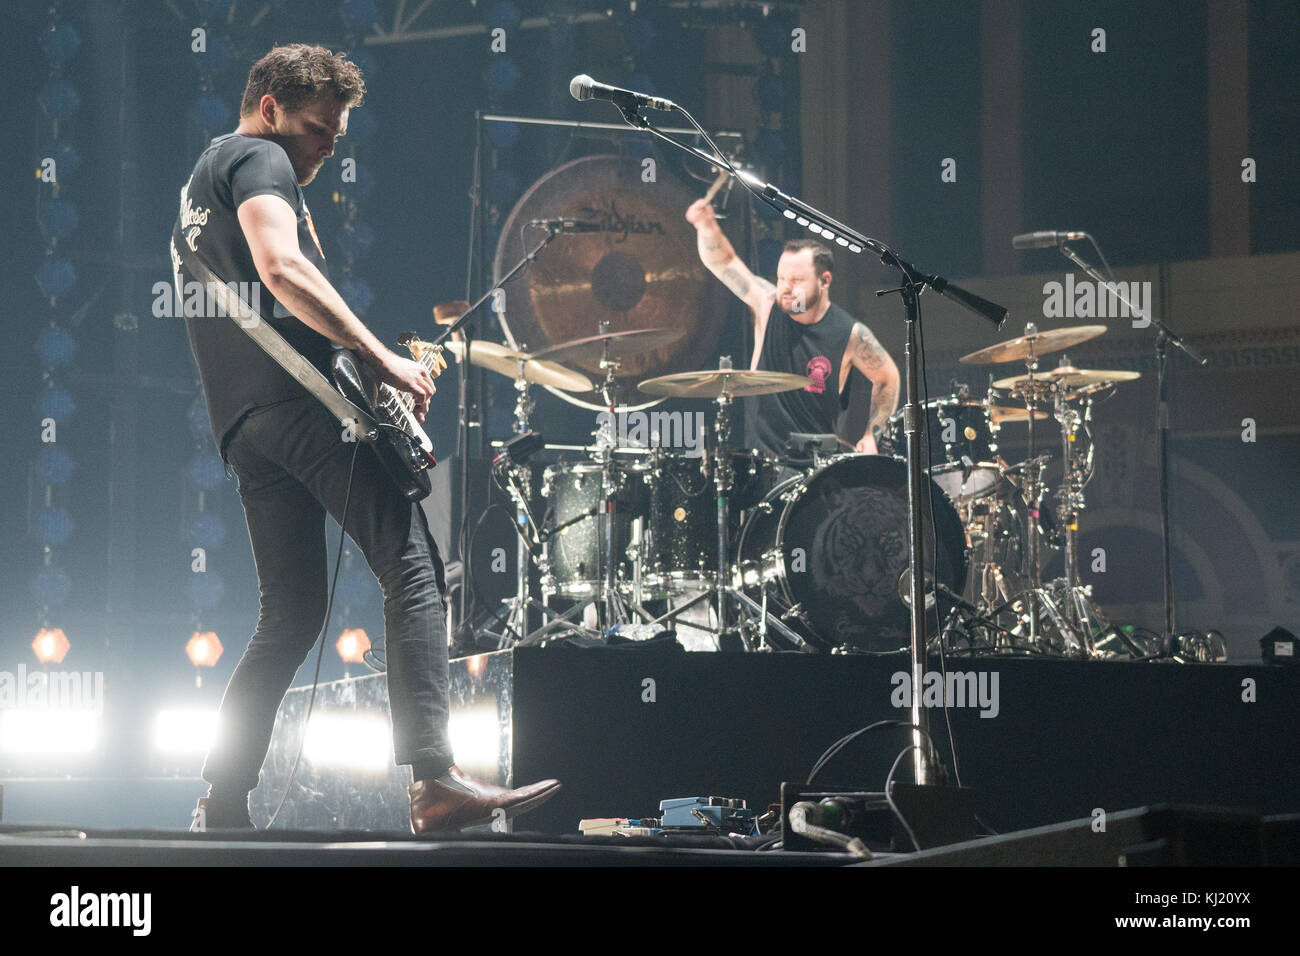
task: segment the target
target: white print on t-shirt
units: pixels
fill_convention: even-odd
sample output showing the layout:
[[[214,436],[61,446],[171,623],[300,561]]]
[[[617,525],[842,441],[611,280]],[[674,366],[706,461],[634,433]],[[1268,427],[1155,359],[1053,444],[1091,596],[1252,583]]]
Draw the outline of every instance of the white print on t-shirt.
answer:
[[[203,207],[194,207],[188,195],[189,181],[181,188],[181,227],[184,232],[186,241],[192,251],[196,251],[196,244],[203,228],[207,223],[211,210]]]

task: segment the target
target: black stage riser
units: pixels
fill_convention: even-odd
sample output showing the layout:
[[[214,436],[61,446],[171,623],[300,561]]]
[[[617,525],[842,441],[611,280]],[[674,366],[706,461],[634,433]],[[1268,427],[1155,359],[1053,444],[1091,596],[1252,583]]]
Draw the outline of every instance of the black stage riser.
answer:
[[[890,705],[898,691],[893,676],[908,669],[904,657],[673,653],[632,648],[523,649],[452,661],[452,701],[460,739],[478,742],[457,752],[459,761],[477,774],[519,784],[553,775],[565,784],[558,796],[520,821],[526,830],[572,834],[583,817],[656,815],[660,799],[696,795],[741,796],[754,808],[778,802],[780,782],[802,780],[823,750],[841,736],[880,719],[907,719],[908,711]],[[1293,746],[1300,719],[1300,669],[1232,666],[950,659],[948,670],[997,675],[998,713],[988,718],[972,707],[949,710],[963,784],[975,790],[979,818],[998,832],[1041,826],[1136,806],[1171,803],[1247,808],[1268,815],[1300,810],[1300,752]],[[396,771],[345,772],[304,761],[282,818],[286,826],[403,827],[408,777]],[[821,788],[881,789],[893,758],[907,744],[904,728],[859,737],[816,780]],[[299,688],[287,696],[255,803],[255,820],[280,793],[298,741],[308,691]],[[387,704],[384,677],[372,676],[323,686],[316,707],[382,713]],[[933,710],[930,727],[950,771],[953,767],[943,712]],[[1243,681],[1254,681],[1254,702],[1243,702]]]

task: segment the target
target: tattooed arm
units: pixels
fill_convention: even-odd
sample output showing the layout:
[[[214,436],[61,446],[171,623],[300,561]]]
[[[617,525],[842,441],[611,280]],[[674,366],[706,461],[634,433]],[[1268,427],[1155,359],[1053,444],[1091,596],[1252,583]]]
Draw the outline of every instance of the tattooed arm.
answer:
[[[866,326],[859,322],[854,325],[846,351],[848,361],[872,382],[871,410],[866,432],[857,443],[857,450],[872,454],[876,453],[875,438],[896,409],[898,404],[900,378],[899,371],[893,360]]]
[[[703,200],[698,200],[687,209],[686,218],[696,227],[698,251],[702,262],[721,282],[748,306],[758,322],[764,321],[775,297],[774,285],[762,278],[755,276],[735,252],[734,248],[718,226],[711,205]]]

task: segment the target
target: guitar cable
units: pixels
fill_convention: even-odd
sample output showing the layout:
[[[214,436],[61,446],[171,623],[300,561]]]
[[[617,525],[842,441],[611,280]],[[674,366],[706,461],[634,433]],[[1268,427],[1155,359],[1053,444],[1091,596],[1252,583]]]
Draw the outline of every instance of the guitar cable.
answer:
[[[358,440],[354,445],[350,466],[342,519],[340,523],[340,535],[328,600],[325,620],[318,637],[318,650],[311,692],[298,749],[286,780],[284,791],[267,824],[267,829],[271,829],[284,805],[293,783],[304,749],[318,688],[325,638],[328,631],[341,563],[346,523],[350,507],[350,500],[357,456],[361,444]]]

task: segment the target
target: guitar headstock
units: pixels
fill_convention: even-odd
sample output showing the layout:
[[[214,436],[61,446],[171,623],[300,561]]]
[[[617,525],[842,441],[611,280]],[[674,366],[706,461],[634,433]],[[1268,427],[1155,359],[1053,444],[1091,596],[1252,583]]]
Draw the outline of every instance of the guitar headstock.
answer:
[[[436,379],[447,367],[447,362],[443,354],[443,346],[432,344],[422,339],[415,333],[407,332],[398,337],[399,343],[405,345],[410,351],[414,360],[423,364],[428,368],[432,376]]]

